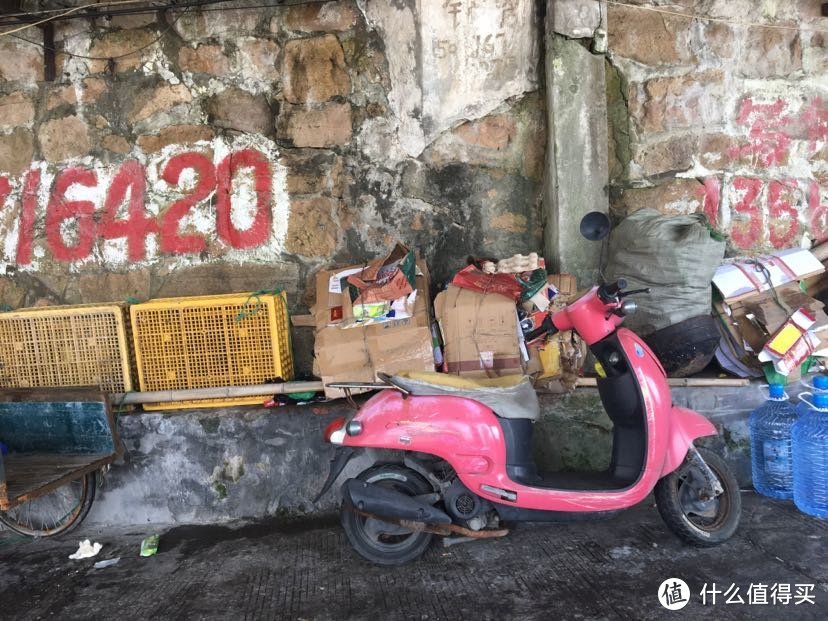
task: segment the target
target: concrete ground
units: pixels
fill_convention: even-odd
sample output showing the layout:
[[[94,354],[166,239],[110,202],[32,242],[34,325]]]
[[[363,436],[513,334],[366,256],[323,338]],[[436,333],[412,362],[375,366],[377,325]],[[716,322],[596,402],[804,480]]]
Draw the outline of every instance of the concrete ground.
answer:
[[[824,619],[828,618],[828,523],[799,514],[790,503],[773,502],[745,491],[742,526],[734,539],[719,548],[701,550],[687,547],[665,529],[651,499],[607,522],[519,526],[506,539],[432,548],[417,564],[391,569],[368,565],[352,551],[335,519],[318,518],[301,523],[239,522],[229,524],[119,529],[89,525],[61,540],[29,540],[0,532],[0,619],[15,619],[389,619],[661,619],[673,616],[692,619]],[[656,598],[660,583],[669,577],[683,579],[691,589],[690,603],[679,613],[664,609]],[[95,559],[72,561],[67,558],[82,537],[103,543],[103,550]],[[139,558],[140,539],[151,532],[162,533],[157,557]],[[700,590],[715,584],[717,603],[702,604]],[[94,570],[94,561],[120,557],[118,565]],[[791,601],[773,603],[772,596],[784,594],[784,585],[790,585]],[[800,602],[797,593],[809,595],[815,603]],[[768,605],[754,604],[764,592]],[[725,604],[727,591],[731,600],[745,602]]]

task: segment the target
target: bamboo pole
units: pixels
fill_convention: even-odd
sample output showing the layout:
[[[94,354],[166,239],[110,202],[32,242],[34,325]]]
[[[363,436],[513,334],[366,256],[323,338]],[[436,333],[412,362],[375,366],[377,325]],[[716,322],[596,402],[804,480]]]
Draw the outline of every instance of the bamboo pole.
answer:
[[[324,390],[323,382],[305,381],[307,382],[289,382],[277,384],[265,384],[246,386],[190,389],[125,393],[115,393],[109,396],[113,403],[128,405],[147,403],[164,403],[205,399],[217,399],[252,396],[265,396],[279,394],[305,392],[320,392]],[[735,378],[668,378],[668,385],[675,387],[734,387],[747,386],[750,380]],[[597,387],[596,378],[578,378],[576,387]]]
[[[304,382],[290,382],[275,384],[264,384],[244,386],[172,390],[124,393],[115,393],[110,396],[112,403],[127,405],[146,403],[164,403],[204,399],[217,399],[252,396],[265,396],[279,394],[305,392],[321,392],[324,388],[322,382],[308,381]]]

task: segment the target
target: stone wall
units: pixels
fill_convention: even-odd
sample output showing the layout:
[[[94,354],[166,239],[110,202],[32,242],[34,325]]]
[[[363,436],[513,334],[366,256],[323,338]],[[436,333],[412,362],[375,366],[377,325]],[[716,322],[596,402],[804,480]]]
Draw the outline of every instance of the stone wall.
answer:
[[[42,32],[34,27],[0,41],[0,304],[74,303],[251,290],[279,285],[287,289],[293,310],[307,309],[314,288],[307,285],[317,269],[334,262],[356,262],[383,252],[398,238],[425,254],[438,281],[463,265],[468,253],[509,254],[542,248],[540,204],[545,144],[544,100],[537,83],[538,37],[535,5],[528,0],[356,2],[345,1],[242,10],[233,2],[197,9],[55,22],[56,80],[46,81]]]
[[[704,212],[717,227],[729,235],[730,252],[743,253],[798,245],[804,233],[819,241],[828,238],[828,62],[826,23],[818,2],[728,0],[664,2],[634,0],[630,6],[608,5],[608,106],[611,123],[610,152],[611,208],[618,217],[647,206],[669,213]],[[699,15],[711,19],[691,19],[674,13]],[[666,9],[670,14],[645,9]]]

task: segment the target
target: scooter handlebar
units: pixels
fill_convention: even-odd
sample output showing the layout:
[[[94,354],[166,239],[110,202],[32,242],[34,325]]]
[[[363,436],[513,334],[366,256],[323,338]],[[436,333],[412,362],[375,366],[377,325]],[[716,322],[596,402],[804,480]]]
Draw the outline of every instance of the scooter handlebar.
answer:
[[[607,283],[600,286],[598,290],[598,295],[602,301],[607,302],[611,301],[618,296],[622,289],[626,288],[627,284],[626,280],[623,279],[619,279],[613,283]]]

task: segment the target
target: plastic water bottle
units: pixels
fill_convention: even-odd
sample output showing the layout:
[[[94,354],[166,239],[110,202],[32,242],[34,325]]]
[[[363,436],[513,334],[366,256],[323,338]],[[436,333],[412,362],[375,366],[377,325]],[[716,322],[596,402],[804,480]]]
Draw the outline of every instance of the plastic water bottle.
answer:
[[[749,425],[750,429],[752,462],[752,475],[754,488],[761,494],[772,498],[789,500],[793,498],[793,475],[791,441],[791,429],[798,416],[796,409],[789,401],[782,385],[773,384],[769,385],[769,398],[764,404],[751,413]]]
[[[813,406],[795,422],[792,432],[794,501],[801,512],[817,517],[828,518],[828,392],[814,392],[812,405],[803,397],[809,393],[801,393],[800,398],[805,404]]]

